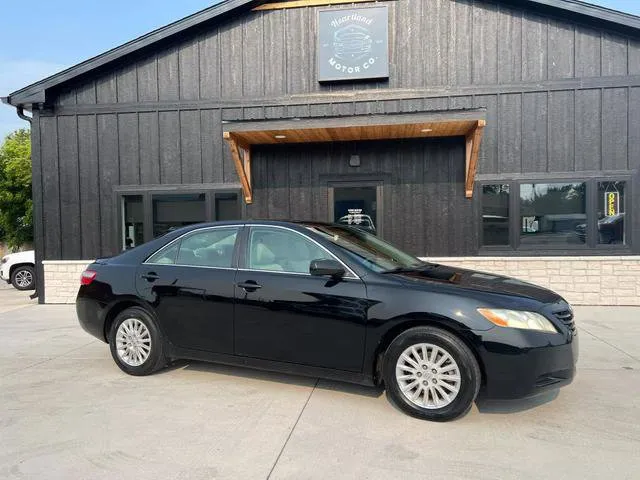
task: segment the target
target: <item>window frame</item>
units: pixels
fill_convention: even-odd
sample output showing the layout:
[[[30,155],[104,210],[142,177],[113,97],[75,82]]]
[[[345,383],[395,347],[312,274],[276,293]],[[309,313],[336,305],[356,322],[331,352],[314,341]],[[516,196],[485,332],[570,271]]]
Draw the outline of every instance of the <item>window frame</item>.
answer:
[[[222,270],[238,270],[238,255],[241,243],[241,238],[245,224],[239,224],[237,225],[220,225],[200,228],[187,232],[156,250],[146,258],[142,265],[199,268]],[[211,230],[218,230],[221,229],[233,229],[237,230],[232,257],[231,267],[223,267],[199,265],[192,265],[176,263],[179,256],[182,245],[182,241],[186,238]],[[172,263],[168,264],[151,262],[148,260],[162,251],[170,248],[177,244],[176,260]]]
[[[205,222],[216,222],[216,197],[235,193],[237,197],[239,217],[238,222],[246,219],[246,206],[242,199],[241,187],[237,184],[203,184],[171,185],[119,185],[114,187],[113,202],[113,218],[114,234],[111,241],[117,253],[124,251],[122,243],[124,233],[123,228],[122,206],[125,197],[135,195],[142,196],[143,202],[143,237],[145,243],[153,240],[153,196],[162,195],[186,195],[205,194]]]
[[[477,211],[477,228],[478,254],[488,256],[501,254],[513,256],[537,254],[549,256],[556,255],[625,255],[633,253],[633,229],[630,222],[625,225],[625,236],[626,244],[599,244],[597,233],[597,220],[598,182],[625,182],[625,198],[633,200],[633,177],[631,173],[620,173],[609,175],[605,173],[590,176],[568,175],[547,176],[530,176],[523,175],[516,178],[502,178],[498,176],[494,179],[486,177],[476,183],[477,187],[476,194],[480,200]],[[521,245],[520,204],[520,194],[521,184],[543,183],[547,184],[560,183],[585,183],[585,206],[587,221],[586,240],[584,244],[574,246],[533,244],[529,245]],[[509,185],[509,245],[483,245],[483,218],[482,189],[484,185],[494,185],[496,184]],[[629,200],[625,204],[625,218],[633,219],[633,202]]]
[[[344,279],[352,279],[359,280],[360,278],[346,263],[339,259],[336,255],[323,245],[311,237],[291,228],[279,225],[257,224],[246,225],[244,239],[240,247],[240,251],[238,267],[239,271],[267,273],[293,275],[313,277],[310,273],[294,272],[271,270],[265,270],[249,268],[249,262],[251,235],[253,229],[258,228],[278,229],[288,231],[296,234],[302,237],[308,241],[314,244],[327,253],[344,267],[345,271]]]
[[[513,210],[512,199],[513,201],[513,187],[512,182],[506,181],[489,181],[485,182],[479,182],[478,191],[477,195],[480,199],[479,212],[479,224],[478,237],[479,247],[488,251],[495,251],[499,252],[511,248],[514,243],[514,229],[512,224],[513,216],[512,214]],[[509,198],[508,203],[509,215],[507,225],[508,223],[508,235],[509,243],[502,245],[484,245],[484,224],[483,201],[483,187],[486,185],[508,185],[509,189]]]

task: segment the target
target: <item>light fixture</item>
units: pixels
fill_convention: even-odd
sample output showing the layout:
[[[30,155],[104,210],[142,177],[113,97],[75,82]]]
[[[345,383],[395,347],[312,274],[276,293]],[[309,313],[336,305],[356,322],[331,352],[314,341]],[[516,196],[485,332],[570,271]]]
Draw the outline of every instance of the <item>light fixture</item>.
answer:
[[[428,133],[434,131],[430,128],[424,128],[420,130],[422,131],[420,132],[424,133]]]
[[[274,138],[277,139],[285,139],[286,137],[286,135],[274,135]]]

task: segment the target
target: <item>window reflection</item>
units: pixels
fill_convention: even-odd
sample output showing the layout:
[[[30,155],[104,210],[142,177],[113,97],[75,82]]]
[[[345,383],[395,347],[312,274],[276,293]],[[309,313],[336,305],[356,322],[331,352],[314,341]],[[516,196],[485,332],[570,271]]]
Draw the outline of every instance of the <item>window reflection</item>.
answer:
[[[612,181],[610,182],[598,182],[597,209],[598,220],[597,227],[599,244],[625,244],[625,181]]]
[[[143,199],[142,195],[128,195],[122,197],[122,244],[121,248],[124,250],[133,248],[144,243],[144,216]]]
[[[552,245],[569,245],[584,244],[586,240],[586,227],[587,223],[586,208],[586,183],[543,183],[539,184],[520,184],[520,204],[521,244]]]
[[[221,193],[215,195],[215,219],[218,221],[222,221],[235,220],[239,219],[241,215],[240,210],[240,205],[238,201],[238,195],[235,193]]]
[[[187,194],[153,195],[153,232],[154,238],[158,237],[178,228],[192,224],[206,221],[206,217],[205,194]]]
[[[482,241],[483,245],[509,245],[509,184],[493,184],[491,185],[483,185],[482,190]]]

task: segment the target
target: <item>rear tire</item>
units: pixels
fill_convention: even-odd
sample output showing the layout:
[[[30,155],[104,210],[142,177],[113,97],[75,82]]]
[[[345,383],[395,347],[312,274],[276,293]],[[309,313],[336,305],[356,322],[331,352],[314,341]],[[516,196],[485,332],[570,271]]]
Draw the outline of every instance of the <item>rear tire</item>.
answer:
[[[148,375],[164,367],[167,363],[164,352],[164,340],[152,315],[142,307],[131,307],[119,313],[113,322],[108,336],[110,349],[113,358],[118,367],[126,373],[135,376],[141,376]]]
[[[470,349],[458,338],[447,331],[432,327],[414,327],[402,333],[392,341],[384,355],[383,373],[388,399],[406,413],[417,418],[434,421],[449,421],[464,415],[469,411],[479,392],[481,380],[481,372],[477,361]]]
[[[14,287],[18,290],[22,291],[31,290],[35,289],[35,275],[34,268],[28,265],[20,266],[15,268],[11,275],[11,282]]]

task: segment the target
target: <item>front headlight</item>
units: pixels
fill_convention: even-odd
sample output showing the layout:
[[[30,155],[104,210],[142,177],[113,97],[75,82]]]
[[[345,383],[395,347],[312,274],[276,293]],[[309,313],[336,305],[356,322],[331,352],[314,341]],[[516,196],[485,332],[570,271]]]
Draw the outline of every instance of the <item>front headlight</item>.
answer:
[[[0,262],[2,264],[6,263],[8,260],[8,256],[6,256],[2,258]]]
[[[542,315],[534,312],[500,309],[495,309],[479,308],[478,312],[493,324],[503,327],[534,330],[555,333],[559,333],[554,325],[546,318]]]

